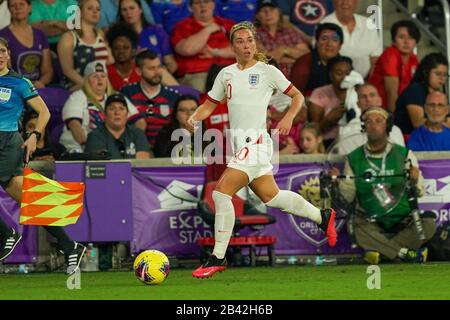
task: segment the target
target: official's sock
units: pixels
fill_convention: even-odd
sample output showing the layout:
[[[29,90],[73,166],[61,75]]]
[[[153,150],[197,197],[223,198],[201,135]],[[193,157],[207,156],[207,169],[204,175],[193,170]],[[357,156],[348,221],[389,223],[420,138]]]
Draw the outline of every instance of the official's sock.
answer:
[[[0,239],[4,238],[6,236],[11,234],[12,232],[12,228],[10,228],[1,218],[0,221]]]
[[[59,248],[65,253],[63,254],[68,254],[74,250],[74,241],[70,239],[66,232],[65,231],[62,227],[54,226],[44,226],[44,227],[48,233],[49,232],[53,237],[55,237],[58,243]]]
[[[232,233],[235,221],[235,214],[232,199],[229,195],[224,194],[217,191],[213,191],[212,196],[214,201],[215,209],[215,244],[214,248],[213,253],[217,258],[222,259],[225,257],[226,252]]]
[[[285,212],[298,216],[307,218],[319,224],[322,222],[320,210],[307,201],[300,195],[294,192],[286,190],[280,190],[278,194],[271,200],[265,204],[270,207],[278,208]]]
[[[401,248],[398,253],[398,257],[402,259],[404,259],[408,253],[408,248]]]

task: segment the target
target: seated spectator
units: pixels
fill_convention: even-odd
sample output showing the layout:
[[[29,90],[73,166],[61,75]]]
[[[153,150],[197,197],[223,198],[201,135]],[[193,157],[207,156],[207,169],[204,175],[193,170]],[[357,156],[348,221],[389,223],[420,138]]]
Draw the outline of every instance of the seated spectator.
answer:
[[[101,62],[94,62],[87,65],[85,69],[85,82],[83,88],[72,93],[65,104],[62,110],[62,117],[66,125],[63,129],[60,139],[60,143],[64,145],[68,152],[82,152],[89,132],[96,128],[103,123],[105,118],[104,109],[104,104],[107,97],[113,93],[113,91],[107,77],[106,68]],[[130,116],[133,120],[138,116],[138,112],[132,103],[129,104]]]
[[[356,117],[345,125],[340,127],[339,132],[339,143],[338,145],[340,154],[348,154],[355,149],[367,142],[367,136],[361,132],[362,124],[361,117]],[[375,86],[368,83],[366,83],[357,87],[357,98],[358,96],[357,104],[362,115],[367,109],[375,107],[382,108],[382,100]],[[393,125],[389,133],[389,141],[398,145],[405,146],[403,135],[401,131],[397,126]]]
[[[383,100],[383,104],[389,112],[395,112],[395,104],[399,96],[409,84],[419,64],[419,60],[414,53],[414,49],[420,40],[420,31],[413,22],[407,20],[403,20],[394,24],[391,28],[392,46],[386,49],[377,61],[374,71],[367,82],[375,85]]]
[[[374,107],[366,110],[362,117],[367,137],[367,143],[357,148],[347,156],[344,171],[344,175],[360,177],[368,174],[372,174],[373,179],[345,179],[339,181],[339,188],[343,197],[350,203],[356,200],[356,206],[353,217],[350,221],[354,230],[354,237],[357,243],[365,252],[365,260],[371,264],[378,264],[383,257],[389,260],[399,259],[405,262],[425,262],[427,253],[422,245],[432,238],[436,229],[434,214],[426,212],[420,218],[426,240],[421,241],[411,214],[412,208],[408,198],[408,192],[402,192],[405,187],[405,178],[391,177],[383,177],[387,172],[391,175],[402,175],[408,169],[410,182],[415,184],[420,194],[423,194],[423,178],[420,172],[417,159],[412,151],[388,141],[388,112],[381,108]],[[334,175],[340,175],[339,169],[333,168],[329,174]],[[394,195],[398,195],[398,199],[394,199]]]
[[[116,93],[108,97],[105,103],[105,122],[89,133],[86,144],[85,152],[89,154],[97,154],[105,151],[113,159],[150,159],[150,150],[144,133],[140,130],[127,124],[127,120],[129,112],[128,108],[128,104],[124,96]]]
[[[233,21],[213,15],[215,7],[215,0],[189,0],[190,5],[193,15],[179,22],[174,29],[171,40],[176,53],[176,58],[178,65],[178,76],[180,76],[179,83],[191,86],[204,93],[208,70],[213,64],[224,65],[229,65],[235,62],[234,53],[231,48],[228,38],[228,35],[234,23]]]
[[[315,35],[316,42],[315,47],[312,51],[299,58],[294,65],[291,72],[291,82],[306,96],[310,96],[313,90],[319,87],[324,86],[330,83],[329,74],[327,67],[327,62],[332,58],[338,56],[344,39],[344,35],[342,30],[338,25],[331,23],[323,23],[318,25]]]
[[[68,10],[68,8],[76,8],[77,4],[77,0],[32,0],[32,10],[28,20],[32,26],[43,31],[47,36],[50,49],[56,53],[58,43],[61,38],[62,34],[68,31],[67,23],[74,14],[76,10]]]
[[[302,107],[293,120],[290,132],[286,135],[278,135],[280,154],[291,154],[298,153],[300,149],[300,132],[303,125],[307,119],[307,112],[306,107]],[[268,115],[270,119],[270,129],[276,130],[278,124],[285,116],[292,102],[292,98],[278,90],[273,93],[269,102],[269,111]],[[268,63],[278,68],[279,68],[278,63],[272,59]]]
[[[301,143],[302,153],[307,154],[325,154],[325,148],[323,142],[323,137],[320,130],[320,126],[317,123],[311,122],[304,124],[300,134],[301,138],[300,137]]]
[[[198,102],[193,96],[183,95],[176,101],[171,120],[164,128],[162,128],[156,139],[154,150],[155,157],[171,157],[172,159],[177,158],[191,158],[195,156],[194,151],[194,134],[187,129],[187,121],[191,115],[195,112],[198,106]],[[190,143],[185,143],[187,139]]]
[[[236,22],[249,21],[254,21],[257,4],[257,0],[216,0],[216,11],[218,16],[232,20]]]
[[[290,75],[293,64],[301,57],[310,51],[307,43],[307,39],[302,38],[299,33],[295,32],[293,29],[284,27],[281,9],[278,6],[276,0],[268,0],[264,1],[259,1],[256,13],[256,18],[255,22],[259,47],[259,50],[274,59],[278,63],[279,68],[288,79],[291,79]]]
[[[426,118],[424,125],[421,126],[413,131],[408,141],[408,148],[414,151],[450,151],[450,129],[445,126],[447,116],[450,110],[447,97],[443,92],[435,91],[428,94],[424,110],[425,110]]]
[[[284,16],[284,22],[290,22],[294,26],[300,30],[310,38],[314,36],[316,27],[324,17],[334,11],[332,0],[316,0],[312,1],[296,0],[282,0],[279,4]]]
[[[110,44],[112,53],[114,59],[114,63],[107,66],[109,80],[114,90],[120,91],[123,86],[141,81],[136,69],[135,60],[134,60],[137,48],[138,35],[131,26],[125,23],[115,23],[108,31],[107,35],[108,43]]]
[[[317,122],[320,126],[321,131],[324,136],[324,142],[326,148],[338,137],[339,128],[338,123],[342,116],[344,116],[346,112],[345,101],[346,101],[347,89],[342,89],[341,84],[346,76],[350,74],[353,68],[351,59],[344,56],[338,56],[329,60],[327,66],[330,76],[331,84],[317,88],[312,93],[308,104],[309,120],[312,122]]]
[[[126,86],[121,89],[122,93],[129,98],[139,111],[140,115],[146,123],[146,135],[151,148],[153,148],[156,137],[161,129],[170,121],[176,102],[180,96],[178,92],[168,87],[161,84],[163,67],[157,54],[147,50],[140,52],[136,57],[136,61],[137,71],[141,78],[140,82]]]
[[[178,83],[171,74],[175,72],[178,67],[173,54],[169,36],[162,27],[150,24],[145,20],[139,0],[120,0],[119,5],[119,20],[130,24],[139,36],[138,43],[138,49],[147,49],[157,54],[165,67],[163,70],[163,84],[168,85],[178,85]]]
[[[84,70],[89,62],[98,61],[110,64],[114,62],[103,33],[100,29],[95,28],[100,16],[100,4],[99,0],[79,0],[80,12],[81,28],[69,31],[63,34],[58,44],[58,55],[65,78],[65,87],[72,92],[81,88],[84,82],[83,76]]]
[[[288,135],[278,135],[280,154],[294,154],[300,152],[300,132],[307,118],[307,110],[303,106],[293,120],[292,126]],[[268,115],[270,119],[270,129],[275,130],[278,124],[283,118],[287,112],[293,100],[282,92],[278,91],[273,94],[269,103],[269,111]]]
[[[42,88],[46,86],[52,81],[53,75],[53,70],[50,50],[48,44],[46,35],[40,30],[30,26],[28,19],[32,8],[30,0],[9,0],[8,2],[11,15],[11,24],[0,32],[0,36],[8,40],[9,45],[11,52],[11,65],[13,70],[31,80],[36,88]]]
[[[168,0],[166,1],[152,1],[150,4],[155,22],[157,24],[163,27],[168,34],[171,35],[176,24],[192,15],[189,6],[189,0]]]
[[[375,63],[382,52],[382,47],[381,38],[376,28],[367,28],[369,23],[367,18],[355,13],[357,8],[357,0],[333,0],[335,11],[324,18],[320,23],[334,23],[340,26],[344,33],[344,42],[339,54],[350,57],[353,60],[354,70],[361,74],[365,79],[369,75],[372,68],[374,67]]]
[[[11,21],[11,17],[10,12],[8,6],[8,1],[6,0],[0,0],[0,17],[2,17],[2,19],[0,19],[0,29],[2,29],[9,25]]]
[[[50,132],[47,126],[43,132],[42,131],[41,137],[37,142],[35,152],[31,155],[31,160],[36,160],[41,161],[45,160],[54,161],[59,159],[61,155],[66,151],[65,147],[59,143],[54,143],[51,141]],[[24,113],[23,120],[23,136],[25,141],[27,134],[32,132],[36,130],[36,127],[38,115],[33,109],[31,109]]]
[[[106,33],[110,27],[118,21],[119,4],[120,0],[100,0],[101,8],[102,8],[101,13],[100,19],[97,25],[97,27],[101,28]],[[140,2],[140,7],[142,8],[144,19],[150,23],[154,23],[154,19],[152,11],[147,1],[143,0],[139,0]]]
[[[415,129],[424,124],[425,120],[424,107],[427,95],[434,91],[443,91],[444,87],[448,78],[448,61],[446,57],[440,53],[431,53],[423,58],[409,86],[402,92],[397,101],[395,111],[395,123],[401,130],[406,137]]]

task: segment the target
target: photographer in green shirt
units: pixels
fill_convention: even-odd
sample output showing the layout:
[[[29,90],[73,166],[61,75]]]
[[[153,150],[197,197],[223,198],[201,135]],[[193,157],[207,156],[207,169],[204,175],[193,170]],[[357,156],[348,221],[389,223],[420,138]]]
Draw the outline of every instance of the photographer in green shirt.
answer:
[[[367,136],[367,143],[351,152],[347,157],[344,170],[344,175],[354,177],[356,179],[344,179],[339,182],[339,190],[348,202],[352,202],[356,199],[355,215],[351,220],[356,243],[365,250],[365,260],[372,264],[379,264],[381,257],[391,260],[399,259],[408,262],[426,262],[427,249],[422,247],[423,243],[431,239],[435,231],[434,214],[427,212],[420,217],[425,237],[425,241],[420,240],[419,235],[411,215],[412,210],[406,189],[408,180],[415,185],[420,196],[423,191],[422,186],[423,178],[418,167],[418,160],[410,150],[389,141],[388,136],[393,124],[392,116],[382,108],[376,107],[371,107],[364,112],[361,117],[362,127]],[[338,168],[333,168],[329,173],[333,175],[340,175]]]

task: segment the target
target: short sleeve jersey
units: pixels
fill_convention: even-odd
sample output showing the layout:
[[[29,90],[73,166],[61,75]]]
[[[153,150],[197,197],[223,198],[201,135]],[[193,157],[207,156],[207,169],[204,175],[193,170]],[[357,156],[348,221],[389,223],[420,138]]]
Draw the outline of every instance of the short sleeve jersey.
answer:
[[[18,131],[18,122],[26,102],[31,99],[38,96],[38,93],[32,83],[26,78],[10,70],[6,75],[0,77],[0,131],[9,132],[13,132]]]
[[[260,130],[266,130],[266,118],[268,105],[274,90],[278,90],[286,94],[291,89],[292,85],[286,78],[280,70],[273,66],[260,62],[258,62],[251,67],[241,71],[236,64],[231,65],[222,69],[215,80],[212,90],[208,92],[208,99],[217,104],[225,98],[227,99],[230,124],[230,128],[234,130],[238,129],[247,130],[251,129]]]

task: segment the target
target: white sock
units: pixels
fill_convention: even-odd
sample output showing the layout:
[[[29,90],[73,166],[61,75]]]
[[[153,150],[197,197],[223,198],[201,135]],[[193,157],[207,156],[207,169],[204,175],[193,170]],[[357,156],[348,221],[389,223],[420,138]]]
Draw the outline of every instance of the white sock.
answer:
[[[401,248],[398,253],[398,257],[402,259],[405,258],[405,257],[408,253],[408,249],[406,248]]]
[[[270,207],[278,208],[285,212],[298,216],[307,218],[319,224],[322,222],[320,210],[313,205],[307,201],[300,195],[294,192],[286,190],[280,190],[278,194],[271,200],[265,204]]]
[[[235,222],[235,214],[232,199],[229,195],[224,194],[217,191],[213,191],[212,196],[214,201],[215,209],[215,244],[214,248],[213,253],[217,258],[222,259],[225,257],[226,251],[231,237]]]

